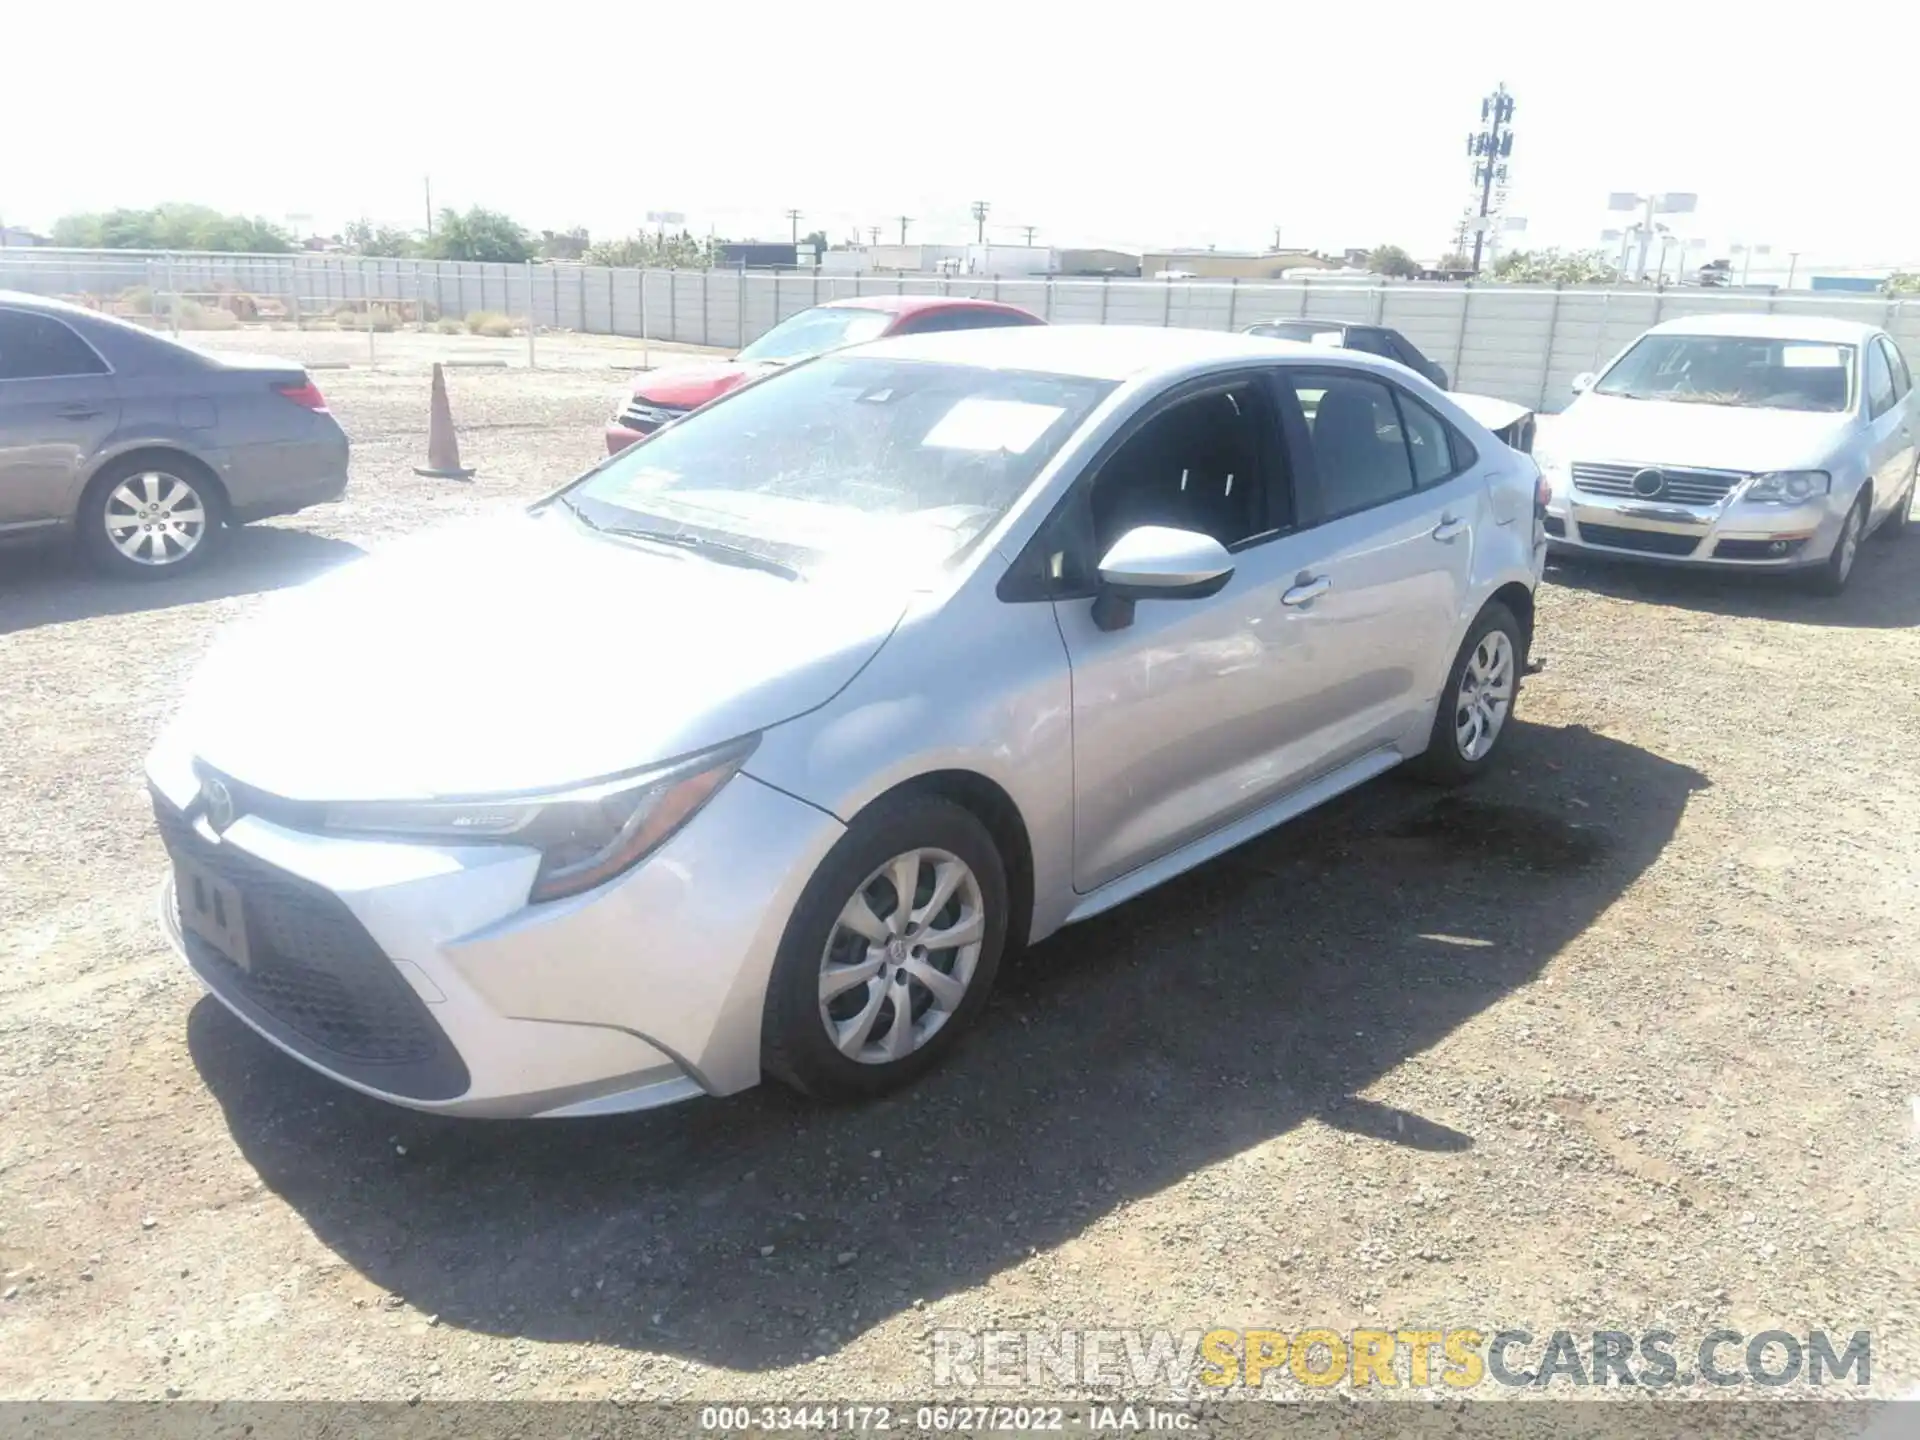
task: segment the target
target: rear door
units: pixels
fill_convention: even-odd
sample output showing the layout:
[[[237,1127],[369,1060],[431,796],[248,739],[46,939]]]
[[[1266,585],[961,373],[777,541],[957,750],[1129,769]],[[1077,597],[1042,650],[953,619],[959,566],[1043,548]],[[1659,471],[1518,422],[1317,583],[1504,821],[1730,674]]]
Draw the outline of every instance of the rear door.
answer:
[[[54,524],[71,517],[90,461],[116,425],[119,407],[108,365],[71,325],[41,312],[0,306],[0,530],[25,530]]]
[[[1325,591],[1313,605],[1326,643],[1337,646],[1345,665],[1337,705],[1328,705],[1320,748],[1325,766],[1337,766],[1386,744],[1421,741],[1416,732],[1446,675],[1453,636],[1470,587],[1473,549],[1487,500],[1469,445],[1435,411],[1379,374],[1346,369],[1299,366],[1285,369],[1304,422],[1304,453],[1294,462],[1302,493],[1302,512],[1315,553],[1310,580]]]

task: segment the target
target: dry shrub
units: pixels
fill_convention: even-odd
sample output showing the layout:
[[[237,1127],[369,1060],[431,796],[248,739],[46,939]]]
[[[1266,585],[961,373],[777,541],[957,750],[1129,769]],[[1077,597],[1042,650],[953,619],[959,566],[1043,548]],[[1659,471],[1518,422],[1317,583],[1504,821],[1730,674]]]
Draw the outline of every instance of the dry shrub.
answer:
[[[516,329],[513,319],[497,312],[471,311],[466,318],[466,328],[472,334],[495,338],[511,337]]]

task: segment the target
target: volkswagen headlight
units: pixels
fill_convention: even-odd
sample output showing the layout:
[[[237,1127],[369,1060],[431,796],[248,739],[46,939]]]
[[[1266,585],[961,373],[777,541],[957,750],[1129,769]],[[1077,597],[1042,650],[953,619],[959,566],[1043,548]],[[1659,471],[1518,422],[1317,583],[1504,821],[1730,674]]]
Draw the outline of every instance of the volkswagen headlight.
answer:
[[[637,865],[692,819],[740,768],[758,742],[755,735],[671,764],[561,792],[495,799],[370,802],[329,807],[324,823],[330,831],[375,836],[506,843],[538,849],[542,861],[528,899],[548,901],[588,890]]]
[[[1815,470],[1787,470],[1757,475],[1749,484],[1742,498],[1765,503],[1798,504],[1831,492],[1831,477],[1827,472]]]

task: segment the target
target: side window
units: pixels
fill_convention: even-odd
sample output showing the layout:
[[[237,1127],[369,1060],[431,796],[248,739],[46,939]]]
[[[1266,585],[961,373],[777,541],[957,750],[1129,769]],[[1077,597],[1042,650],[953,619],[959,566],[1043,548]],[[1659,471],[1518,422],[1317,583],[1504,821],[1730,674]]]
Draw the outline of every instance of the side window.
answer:
[[[894,333],[922,334],[1027,325],[1035,322],[1022,316],[1005,312],[961,308],[933,312],[916,318]]]
[[[1407,340],[1395,333],[1389,332],[1390,356],[1418,373],[1424,374],[1429,362]]]
[[[1409,443],[1402,428],[1392,389],[1384,383],[1352,372],[1300,370],[1289,374],[1307,424],[1324,519],[1367,508],[1411,493],[1415,487]]]
[[[106,374],[106,366],[90,346],[66,324],[50,316],[28,312],[0,309],[0,381]]]
[[[1889,338],[1882,336],[1877,343],[1885,350],[1894,383],[1895,399],[1905,398],[1911,390],[1911,382],[1910,373],[1903,357],[1896,344]]]
[[[1875,342],[1867,347],[1865,359],[1866,371],[1866,393],[1870,418],[1878,418],[1892,408],[1895,402],[1895,389],[1893,373],[1883,347]]]
[[[1425,405],[1405,393],[1395,392],[1400,412],[1402,430],[1405,436],[1417,486],[1424,487],[1444,481],[1458,472],[1448,424]]]
[[[1137,526],[1157,525],[1206,533],[1227,547],[1291,523],[1290,496],[1284,482],[1269,483],[1266,458],[1279,448],[1266,442],[1277,433],[1261,386],[1249,381],[1175,402],[1151,418],[1102,464],[1090,494],[1096,556],[1103,555],[1119,537]]]
[[[1346,348],[1389,359],[1397,359],[1386,332],[1366,327],[1354,327],[1347,332]]]

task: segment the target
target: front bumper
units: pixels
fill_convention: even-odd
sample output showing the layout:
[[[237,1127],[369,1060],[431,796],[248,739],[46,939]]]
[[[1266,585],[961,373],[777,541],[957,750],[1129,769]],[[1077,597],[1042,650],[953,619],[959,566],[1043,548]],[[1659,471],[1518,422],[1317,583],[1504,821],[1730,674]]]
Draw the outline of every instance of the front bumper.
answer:
[[[635,870],[583,896],[531,906],[525,904],[538,856],[522,847],[401,843],[309,834],[244,814],[218,838],[198,815],[191,767],[149,763],[156,810],[170,853],[232,884],[244,905],[249,967],[245,971],[181,924],[171,881],[162,893],[162,931],[216,999],[278,1048],[346,1086],[409,1108],[484,1117],[563,1117],[649,1108],[704,1093],[727,1094],[758,1082],[763,995],[781,934],[802,887],[842,829],[831,817],[741,773],[682,831]]]
[[[1586,493],[1556,482],[1546,518],[1549,548],[1556,553],[1588,553],[1662,563],[1767,570],[1793,569],[1825,562],[1836,543],[1846,511],[1832,495],[1796,506],[1750,503],[1731,498],[1709,507],[1624,499]]]

